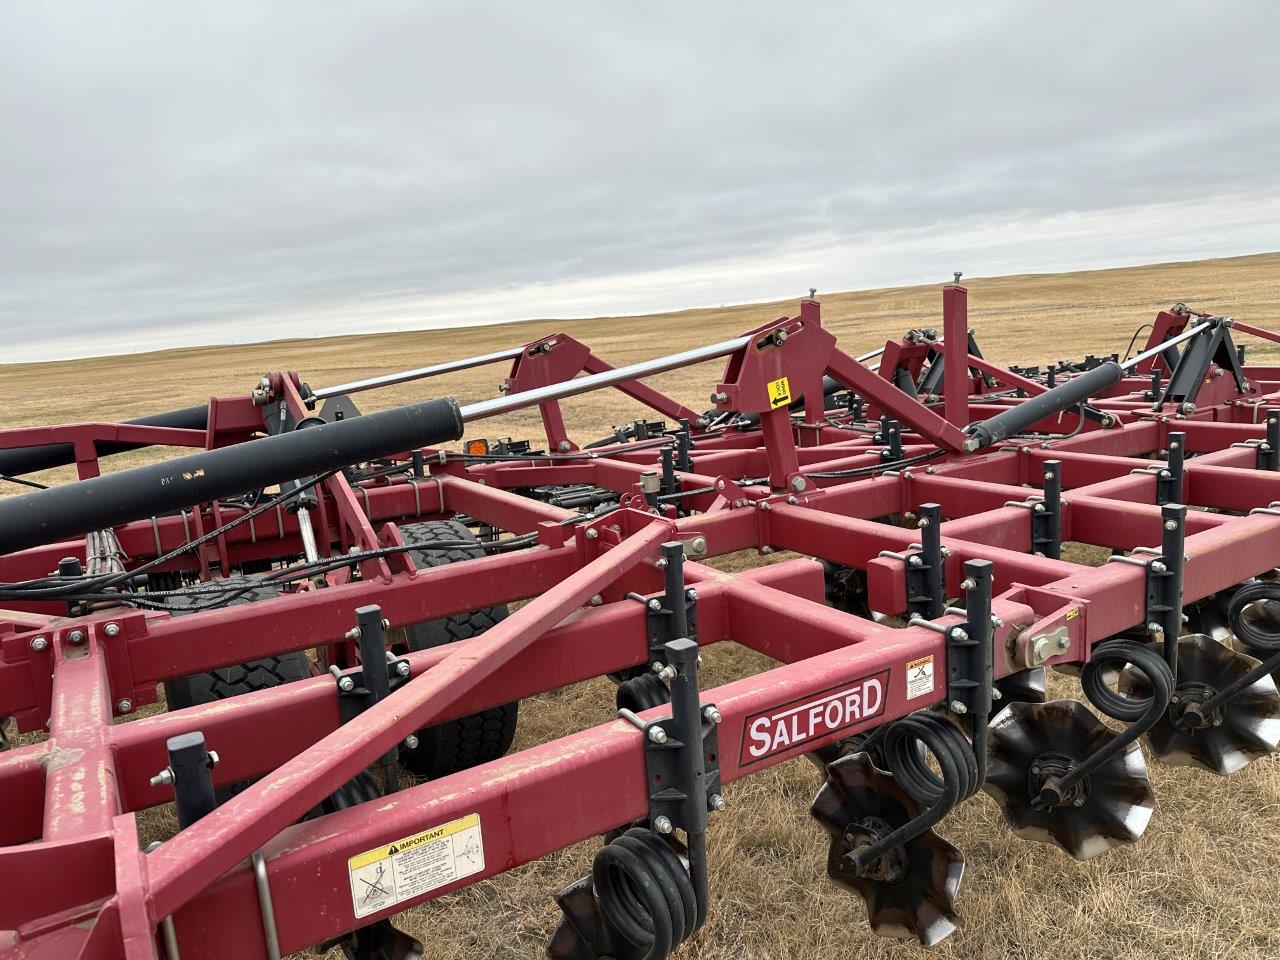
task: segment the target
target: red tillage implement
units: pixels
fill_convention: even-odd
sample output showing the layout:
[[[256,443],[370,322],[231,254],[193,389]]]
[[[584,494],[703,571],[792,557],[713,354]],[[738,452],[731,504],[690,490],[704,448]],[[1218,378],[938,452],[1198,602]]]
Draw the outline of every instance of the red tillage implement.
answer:
[[[932,829],[958,804],[985,788],[1016,832],[1085,858],[1139,838],[1155,806],[1143,755],[1229,774],[1280,742],[1280,620],[1273,572],[1280,562],[1280,368],[1248,365],[1232,336],[1276,334],[1178,306],[1159,315],[1141,354],[1009,370],[981,358],[958,283],[943,288],[943,332],[918,330],[858,358],[839,350],[816,301],[736,339],[615,370],[570,336],[316,391],[291,372],[265,375],[250,393],[126,424],[94,423],[0,431],[0,473],[10,477],[74,462],[80,480],[0,500],[0,712],[33,742],[0,752],[0,957],[244,960],[337,941],[353,959],[420,957],[423,948],[389,922],[393,914],[572,844],[602,835],[593,871],[557,894],[565,915],[547,950],[561,960],[665,958],[696,933],[711,903],[705,856],[727,783],[804,754],[826,771],[812,813],[830,835],[829,875],[864,900],[875,931],[934,943],[952,930],[963,856]],[[617,680],[617,720],[508,756],[520,699],[606,674]],[[488,363],[512,364],[500,397],[461,407],[445,398],[362,416],[352,395]],[[657,413],[583,447],[567,434],[559,403],[575,394],[615,387]],[[644,386],[644,377],[719,357],[727,366],[704,414]],[[727,640],[767,655],[779,665],[711,690],[698,684],[699,647]],[[461,453],[441,449],[476,421],[536,405],[548,445],[468,438]],[[99,476],[98,457],[151,445],[195,447],[191,455]],[[718,572],[706,559],[749,548],[803,555],[742,574]],[[136,815],[174,802],[180,830],[143,850]],[[1078,670],[1087,701],[1044,701],[1045,667]],[[1069,543],[1109,548],[1110,561],[1091,567]],[[116,723],[159,697],[163,685],[169,711]]]

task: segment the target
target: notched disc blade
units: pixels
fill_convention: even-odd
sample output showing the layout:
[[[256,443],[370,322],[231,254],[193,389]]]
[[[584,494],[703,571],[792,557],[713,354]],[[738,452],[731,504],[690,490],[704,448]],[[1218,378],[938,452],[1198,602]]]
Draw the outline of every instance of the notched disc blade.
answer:
[[[1033,803],[1045,776],[1037,771],[1060,774],[1117,736],[1081,703],[1073,700],[1058,700],[1041,704],[1013,703],[991,723],[988,772],[984,790],[995,799],[1016,835],[1027,839],[1056,844],[1079,860],[1094,857],[1118,845],[1136,841],[1146,828],[1155,804],[1141,750],[1134,744],[1105,763],[1077,787],[1070,790],[1064,804],[1039,810]]]
[[[827,767],[827,781],[817,795],[811,811],[831,836],[827,873],[837,883],[859,896],[866,904],[870,926],[877,935],[917,940],[926,947],[935,945],[958,928],[954,905],[964,867],[963,854],[930,829],[890,852],[863,875],[855,874],[845,858],[855,843],[868,841],[876,829],[883,835],[914,818],[923,808],[906,794],[890,774],[876,768],[866,754],[854,754]]]
[[[613,955],[614,939],[594,893],[592,878],[588,874],[555,895],[564,915],[555,929],[547,949],[547,955],[554,960],[597,960],[601,957]]]
[[[1013,673],[996,681],[995,688],[1001,694],[999,699],[993,698],[991,712],[993,717],[1011,703],[1019,702],[1034,703],[1043,703],[1046,699],[1046,669],[1039,667]]]
[[[1206,635],[1220,643],[1229,644],[1234,638],[1227,613],[1231,596],[1236,587],[1201,599],[1185,606],[1186,628],[1190,633]]]
[[[1280,743],[1280,695],[1270,674],[1262,677],[1221,706],[1205,713],[1203,726],[1188,722],[1189,711],[1260,664],[1256,658],[1233,650],[1204,634],[1181,637],[1178,646],[1178,680],[1169,710],[1146,735],[1153,756],[1166,764],[1196,766],[1224,776],[1236,772],[1253,760],[1273,752]],[[1148,697],[1151,690],[1141,675],[1126,669],[1121,677],[1120,692],[1137,697]]]

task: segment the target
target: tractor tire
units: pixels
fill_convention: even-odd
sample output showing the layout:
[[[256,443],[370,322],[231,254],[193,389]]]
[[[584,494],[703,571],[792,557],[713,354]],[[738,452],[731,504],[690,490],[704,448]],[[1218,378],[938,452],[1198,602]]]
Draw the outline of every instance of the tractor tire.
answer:
[[[503,757],[513,741],[520,703],[516,701],[418,731],[419,746],[412,751],[401,747],[401,762],[415,775],[435,779]],[[435,543],[465,543],[469,546],[435,550],[412,550],[408,553],[417,568],[423,569],[484,556],[478,540],[465,525],[455,520],[408,524],[399,528],[406,544],[426,546]],[[506,617],[509,611],[505,604],[405,626],[404,633],[410,651],[429,649],[477,636]]]
[[[169,709],[176,709],[220,700],[308,678],[312,675],[310,661],[305,652],[298,651],[164,682]],[[382,796],[377,784],[368,771],[362,771],[305,815],[306,819],[354,806]],[[228,602],[227,606],[241,605],[278,596],[281,590],[273,585],[259,584]],[[215,788],[216,801],[221,805],[250,786],[255,780],[242,780]],[[182,615],[182,611],[175,609],[173,616]]]
[[[298,651],[163,682],[168,708],[174,710],[222,699],[311,677],[310,661],[304,652]],[[248,592],[232,599],[226,606],[241,605],[279,596],[279,588],[268,585],[256,585]],[[182,609],[173,609],[173,616],[183,615]]]

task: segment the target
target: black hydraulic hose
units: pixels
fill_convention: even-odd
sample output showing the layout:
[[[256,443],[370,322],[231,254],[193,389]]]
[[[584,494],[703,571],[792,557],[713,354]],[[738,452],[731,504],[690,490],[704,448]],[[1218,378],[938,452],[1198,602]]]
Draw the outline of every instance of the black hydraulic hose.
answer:
[[[338,468],[462,437],[463,422],[455,400],[443,398],[224,447],[0,500],[0,555],[212,501]]]
[[[965,444],[966,451],[981,449],[1023,432],[1042,419],[1060,413],[1085,401],[1122,380],[1126,372],[1116,361],[1107,361],[1041,394],[1027,399],[1018,405],[987,419],[970,424],[966,429],[971,436]]]
[[[51,444],[47,445],[0,450],[0,475],[11,477],[75,463],[74,449],[71,444]],[[207,429],[208,415],[208,405],[200,405],[142,417],[123,422],[134,425],[203,430]],[[101,457],[143,448],[150,444],[112,441],[99,441],[96,445],[97,453]]]

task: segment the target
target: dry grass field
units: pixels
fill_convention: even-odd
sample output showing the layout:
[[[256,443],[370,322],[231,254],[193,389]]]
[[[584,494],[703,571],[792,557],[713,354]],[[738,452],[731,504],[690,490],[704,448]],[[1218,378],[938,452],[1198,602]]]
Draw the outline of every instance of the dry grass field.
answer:
[[[1008,833],[994,804],[981,793],[945,822],[940,831],[965,853],[969,862],[958,904],[964,928],[932,953],[939,958],[1274,958],[1280,954],[1280,760],[1270,757],[1227,779],[1179,768],[1151,767],[1159,807],[1142,841],[1084,864],[1051,847],[1021,841]],[[265,369],[296,369],[314,386],[495,350],[559,330],[577,336],[612,364],[624,363],[719,339],[795,309],[793,300],[641,317],[531,322],[467,329],[288,341],[138,354],[122,339],[117,358],[0,367],[0,427],[94,418],[116,420],[248,390]],[[809,960],[813,958],[912,958],[925,953],[914,946],[879,940],[868,933],[861,904],[825,880],[826,837],[806,812],[819,782],[814,766],[798,759],[730,787],[729,812],[714,819],[710,837],[714,904],[708,926],[681,955],[702,960]],[[1273,328],[1280,320],[1280,253],[1257,256],[1060,275],[1004,277],[969,281],[971,319],[984,352],[997,361],[1032,361],[1124,350],[1135,328],[1175,300]],[[398,921],[425,942],[430,960],[507,960],[539,956],[559,913],[550,895],[586,870],[597,844],[591,841],[409,912]],[[940,289],[930,286],[821,295],[825,321],[849,353],[864,351],[913,326],[940,326]],[[612,718],[612,684],[596,680],[525,702],[517,749]],[[464,401],[492,396],[503,371],[487,368],[364,396],[370,409],[446,393]],[[571,431],[588,440],[639,412],[615,393],[598,393],[565,404]],[[721,368],[718,363],[654,378],[654,385],[700,409]],[[708,686],[768,665],[761,657],[724,646],[709,651],[705,680]],[[488,436],[537,436],[537,415],[522,414],[485,428]],[[149,836],[161,836],[172,824],[164,810],[143,818]],[[737,555],[717,562],[739,568],[759,561]],[[1071,695],[1067,680],[1055,680],[1060,695]]]

